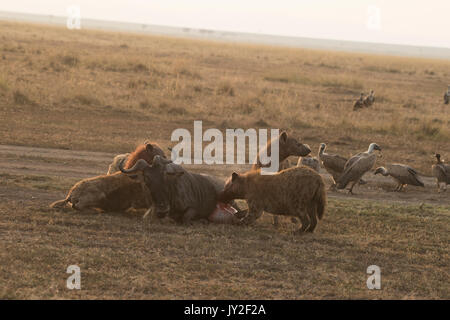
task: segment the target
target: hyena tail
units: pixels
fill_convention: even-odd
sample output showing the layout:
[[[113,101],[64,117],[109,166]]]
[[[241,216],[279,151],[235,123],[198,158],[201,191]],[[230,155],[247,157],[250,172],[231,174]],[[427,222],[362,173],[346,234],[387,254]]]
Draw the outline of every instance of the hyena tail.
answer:
[[[317,189],[316,192],[314,196],[314,203],[315,201],[317,215],[320,221],[322,219],[325,213],[326,206],[327,202],[327,196],[324,183],[323,184],[323,180]]]

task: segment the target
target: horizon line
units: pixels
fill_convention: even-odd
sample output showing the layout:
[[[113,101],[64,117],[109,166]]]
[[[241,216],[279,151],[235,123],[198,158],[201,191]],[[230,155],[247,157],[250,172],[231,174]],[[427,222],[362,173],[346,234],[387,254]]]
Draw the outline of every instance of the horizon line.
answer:
[[[82,18],[81,29],[92,30],[119,31],[117,32],[161,35],[193,39],[212,40],[226,42],[232,42],[267,45],[285,47],[325,50],[345,52],[412,57],[442,59],[450,60],[450,48],[432,46],[377,42],[350,40],[342,40],[326,38],[318,38],[247,32],[241,32],[212,29],[150,24],[135,22],[87,18]],[[0,10],[0,21],[30,22],[48,25],[66,26],[67,17],[50,14],[42,14],[6,11]],[[108,26],[105,24],[115,24],[116,26]],[[413,49],[409,52],[407,49]]]

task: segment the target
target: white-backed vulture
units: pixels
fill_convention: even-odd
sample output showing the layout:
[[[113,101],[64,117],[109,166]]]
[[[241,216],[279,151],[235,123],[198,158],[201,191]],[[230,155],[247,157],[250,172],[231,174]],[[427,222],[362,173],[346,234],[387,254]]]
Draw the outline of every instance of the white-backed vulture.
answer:
[[[355,163],[360,157],[360,156],[365,154],[368,152],[371,153],[376,150],[381,151],[381,148],[375,143],[371,143],[367,152],[363,152],[357,153],[358,154],[352,156],[346,163],[344,167],[344,171],[349,167]]]
[[[360,109],[364,107],[364,93],[361,93],[360,97],[354,104],[353,109],[356,110]]]
[[[363,103],[365,107],[370,107],[374,102],[375,101],[374,92],[372,89],[370,93],[365,99],[364,97]]]
[[[309,167],[317,172],[321,171],[320,170],[320,165],[319,160],[315,157],[308,156],[306,157],[301,157],[298,159],[297,166],[298,167],[303,165]]]
[[[435,178],[436,178],[437,182],[438,192],[442,191],[441,190],[441,185],[443,185],[443,190],[446,191],[447,185],[450,184],[450,165],[446,165],[442,159],[441,161],[441,155],[439,154],[435,154],[437,161],[436,163],[432,165],[432,173]]]
[[[353,193],[352,191],[354,186],[362,177],[365,173],[372,169],[376,161],[376,154],[374,154],[374,150],[378,150],[381,151],[381,148],[375,143],[371,143],[368,150],[365,152],[360,153],[354,156],[347,161],[345,170],[337,182],[337,189],[343,189],[349,184],[347,183],[353,182],[349,190],[349,193]],[[348,162],[353,161],[350,163]]]
[[[450,85],[449,85],[447,90],[444,95],[444,104],[449,104],[450,102]]]
[[[321,143],[319,150],[318,157],[323,166],[326,170],[333,178],[333,183],[332,188],[335,188],[336,182],[343,172],[346,163],[348,159],[336,154],[325,153],[326,145],[325,143]]]
[[[409,166],[401,164],[390,164],[385,167],[378,167],[374,173],[374,175],[379,173],[385,176],[390,176],[397,182],[397,186],[394,191],[401,191],[405,185],[411,185],[424,187],[424,183],[420,179],[417,171]]]

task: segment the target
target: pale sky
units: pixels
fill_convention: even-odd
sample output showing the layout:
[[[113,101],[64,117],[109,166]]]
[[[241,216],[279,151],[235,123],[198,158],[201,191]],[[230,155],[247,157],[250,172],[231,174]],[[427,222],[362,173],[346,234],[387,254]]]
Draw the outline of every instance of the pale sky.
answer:
[[[328,39],[363,41],[424,46],[433,46],[450,48],[450,0],[285,0],[151,0],[13,0],[0,0],[0,11],[6,11],[67,16],[67,8],[72,5],[80,6],[81,22],[83,18],[183,27],[218,30]]]

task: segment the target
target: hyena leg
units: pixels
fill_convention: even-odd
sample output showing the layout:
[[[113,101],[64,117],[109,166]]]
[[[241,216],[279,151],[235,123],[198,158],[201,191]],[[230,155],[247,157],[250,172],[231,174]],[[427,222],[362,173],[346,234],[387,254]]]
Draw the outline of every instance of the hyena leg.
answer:
[[[273,224],[275,227],[279,227],[280,223],[279,221],[279,217],[277,215],[273,215]]]
[[[336,178],[333,174],[331,177],[332,179],[332,183],[329,189],[331,191],[337,191],[337,184],[336,180],[337,181],[339,177],[337,175]]]
[[[308,215],[310,219],[310,223],[309,228],[305,231],[313,233],[317,225],[317,218],[316,211],[316,207],[315,205],[313,206],[308,208]]]
[[[249,211],[247,215],[243,220],[244,223],[247,224],[251,224],[254,222],[262,215],[263,211],[262,209],[249,207]]]
[[[353,195],[353,190],[354,186],[359,182],[357,181],[355,181],[351,186],[348,193]]]
[[[306,213],[308,212],[301,211],[298,213],[298,217],[300,218],[302,225],[300,229],[296,231],[298,232],[296,233],[303,233],[308,230],[308,229],[310,225],[310,219],[308,214]]]

